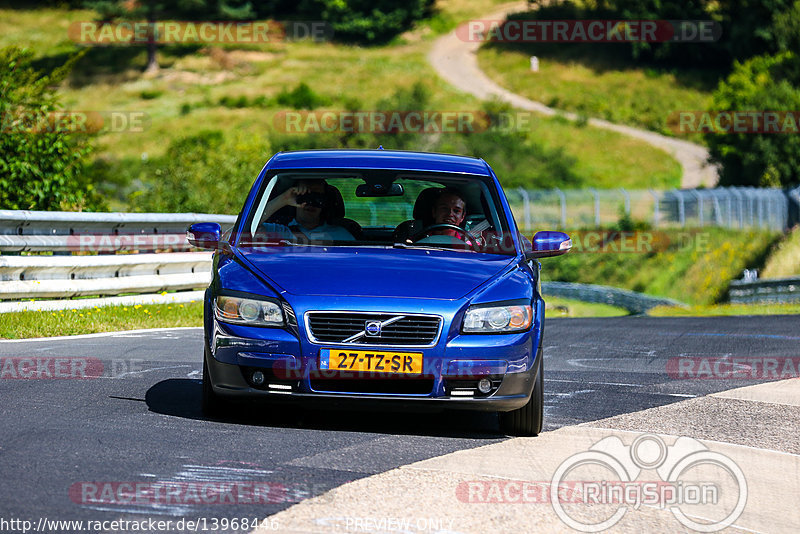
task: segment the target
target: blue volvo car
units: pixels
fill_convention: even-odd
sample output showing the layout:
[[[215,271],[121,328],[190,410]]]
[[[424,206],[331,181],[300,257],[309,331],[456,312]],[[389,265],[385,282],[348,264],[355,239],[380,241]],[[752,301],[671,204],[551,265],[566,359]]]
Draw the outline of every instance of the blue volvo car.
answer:
[[[202,408],[207,415],[223,415],[236,397],[329,404],[376,404],[499,412],[502,432],[512,435],[536,435],[542,429],[544,303],[540,291],[538,258],[566,253],[571,247],[570,237],[561,232],[539,231],[531,241],[521,234],[497,177],[486,161],[465,156],[381,150],[315,150],[277,153],[267,162],[254,184],[234,227],[223,234],[217,223],[194,223],[186,235],[194,246],[215,250],[211,283],[205,294],[205,350],[202,381]]]

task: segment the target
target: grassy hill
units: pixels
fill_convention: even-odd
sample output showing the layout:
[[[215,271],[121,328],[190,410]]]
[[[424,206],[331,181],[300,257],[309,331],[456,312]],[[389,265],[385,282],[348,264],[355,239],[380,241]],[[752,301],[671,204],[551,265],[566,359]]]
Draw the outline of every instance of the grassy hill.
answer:
[[[62,93],[64,106],[70,110],[112,112],[143,112],[146,119],[143,132],[105,131],[98,134],[96,155],[112,208],[130,209],[130,194],[148,188],[168,147],[175,141],[208,129],[221,130],[228,140],[224,150],[235,153],[242,138],[251,145],[246,155],[257,170],[274,151],[287,148],[342,146],[343,137],[318,134],[284,134],[275,126],[274,117],[295,104],[286,98],[303,83],[311,90],[317,110],[371,110],[416,104],[402,99],[416,87],[423,87],[430,97],[422,104],[429,110],[482,111],[485,104],[442,83],[425,59],[433,38],[459,21],[491,11],[499,2],[459,0],[439,3],[437,15],[385,46],[363,47],[332,43],[294,42],[214,46],[164,46],[159,49],[160,73],[144,76],[145,49],[134,47],[94,47],[79,61]],[[527,128],[512,135],[448,133],[410,136],[385,135],[376,140],[386,147],[449,151],[484,157],[495,167],[506,186],[551,187],[596,187],[665,188],[679,185],[681,168],[669,155],[644,143],[623,136],[555,118],[536,117]],[[68,39],[67,30],[72,22],[95,19],[94,13],[85,10],[0,8],[0,47],[12,44],[32,47],[42,70],[60,64],[80,47]],[[375,142],[374,136],[365,140],[347,139],[350,144]]]

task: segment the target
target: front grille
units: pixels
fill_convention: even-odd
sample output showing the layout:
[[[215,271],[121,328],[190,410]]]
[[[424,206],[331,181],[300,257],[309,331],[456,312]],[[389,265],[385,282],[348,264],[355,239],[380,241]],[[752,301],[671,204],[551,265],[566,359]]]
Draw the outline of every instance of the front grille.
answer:
[[[435,344],[441,325],[441,318],[436,316],[413,314],[402,314],[355,312],[308,312],[307,317],[307,324],[312,340],[323,343],[377,345],[428,346]],[[380,336],[369,336],[365,334],[366,323],[373,321],[381,322]]]

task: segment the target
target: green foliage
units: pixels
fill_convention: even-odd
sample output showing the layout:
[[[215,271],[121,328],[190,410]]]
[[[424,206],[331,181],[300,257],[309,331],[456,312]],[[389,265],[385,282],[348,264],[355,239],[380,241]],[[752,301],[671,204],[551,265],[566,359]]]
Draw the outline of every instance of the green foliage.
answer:
[[[723,29],[719,39],[713,42],[698,43],[664,42],[651,43],[643,42],[600,44],[593,44],[618,54],[620,49],[627,51],[631,58],[676,66],[702,65],[718,67],[731,64],[735,60],[743,60],[755,55],[791,50],[800,35],[800,26],[796,25],[800,17],[800,8],[795,0],[618,0],[587,2],[576,0],[568,0],[557,2],[552,2],[533,11],[515,16],[515,18],[534,18],[544,20],[568,19],[633,20],[714,21]]]
[[[673,299],[690,304],[712,304],[724,300],[730,281],[739,278],[743,269],[761,266],[771,245],[779,238],[778,234],[751,231],[747,232],[714,228],[693,230],[666,230],[634,234],[634,242],[640,234],[645,241],[653,244],[650,251],[644,246],[635,252],[617,252],[612,242],[604,247],[598,246],[596,238],[587,238],[593,231],[573,233],[573,251],[555,260],[543,260],[543,279],[615,286]]]
[[[709,133],[705,135],[713,159],[723,165],[720,180],[722,185],[785,186],[800,183],[800,136],[796,133],[753,134],[749,133]],[[800,61],[794,53],[789,52],[774,56],[758,56],[742,64],[737,63],[733,71],[727,79],[721,82],[713,97],[713,110],[722,111],[795,111],[800,110]]]
[[[769,257],[759,275],[760,278],[779,278],[800,276],[800,226],[795,226],[791,231],[782,238],[781,242],[777,244],[771,252]]]
[[[339,41],[375,44],[388,42],[394,36],[410,28],[415,21],[429,15],[435,0],[302,0],[299,5],[298,14],[319,17],[331,25],[334,32],[334,38]]]
[[[92,152],[88,136],[58,125],[53,114],[60,109],[59,100],[55,87],[65,78],[77,57],[73,58],[60,68],[48,74],[37,71],[31,67],[32,52],[14,47],[0,49],[0,172],[0,209],[58,210],[94,210],[102,207],[102,203],[83,173],[86,158]]]
[[[278,105],[290,107],[297,109],[304,109],[311,110],[329,103],[328,99],[321,96],[311,89],[305,82],[301,82],[295,88],[290,91],[283,90],[276,96],[275,100]]]
[[[249,0],[230,0],[226,1],[210,0],[140,0],[133,2],[126,0],[85,0],[84,6],[97,11],[100,15],[102,20],[111,20],[115,18],[146,18],[150,20],[161,20],[169,18],[185,18],[189,20],[234,19],[247,19],[256,15]]]
[[[163,91],[156,89],[150,89],[141,91],[140,96],[144,100],[152,100],[158,98],[163,95]]]
[[[162,20],[173,19],[196,20],[246,20],[255,16],[251,3],[247,0],[140,0],[136,1],[124,0],[85,0],[84,6],[97,12],[101,21],[112,21],[117,19],[134,20],[146,20],[152,23]],[[148,53],[147,70],[153,70],[158,68],[156,52],[159,45],[154,41],[146,44]]]
[[[169,147],[163,157],[152,161],[147,166],[150,176],[143,190],[132,193],[130,200],[131,207],[136,211],[175,212],[238,213],[259,171],[270,154],[270,146],[261,140],[239,136],[226,139],[221,131],[213,130],[203,132],[174,141]]]

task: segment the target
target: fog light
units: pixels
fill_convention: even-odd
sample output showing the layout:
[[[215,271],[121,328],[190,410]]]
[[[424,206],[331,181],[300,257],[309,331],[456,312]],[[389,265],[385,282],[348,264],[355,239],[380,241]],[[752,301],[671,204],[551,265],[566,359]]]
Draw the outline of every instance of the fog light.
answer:
[[[481,393],[486,394],[490,392],[492,388],[492,384],[490,380],[486,378],[482,378],[478,383],[478,389]]]
[[[254,385],[259,386],[263,385],[265,381],[265,377],[263,373],[264,372],[258,371],[254,371],[251,376],[251,380]]]

